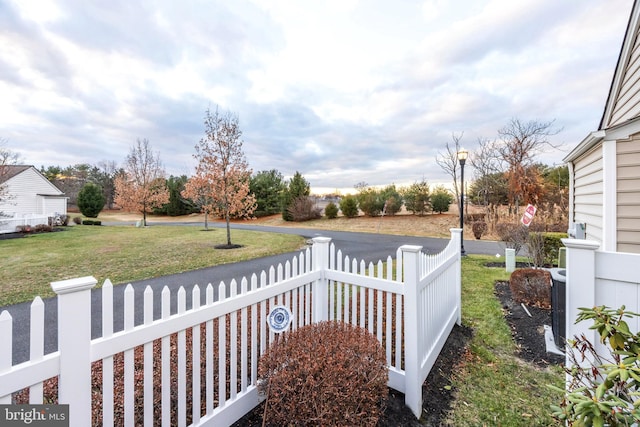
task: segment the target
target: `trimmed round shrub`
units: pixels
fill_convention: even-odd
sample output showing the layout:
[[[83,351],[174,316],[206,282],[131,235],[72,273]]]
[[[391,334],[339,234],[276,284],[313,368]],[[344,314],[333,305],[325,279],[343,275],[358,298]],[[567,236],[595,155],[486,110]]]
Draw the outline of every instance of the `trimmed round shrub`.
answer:
[[[266,396],[265,421],[266,425],[350,426],[375,426],[382,413],[388,393],[388,373],[385,352],[375,337],[365,329],[340,322],[326,321],[305,326],[284,335],[267,349],[260,359],[258,369],[259,379],[258,390]]]
[[[551,276],[548,270],[530,268],[516,269],[511,275],[509,284],[513,300],[517,303],[522,303],[542,308],[551,308]]]
[[[329,202],[325,208],[324,211],[325,214],[328,219],[334,219],[337,217],[339,209],[335,203],[333,202]]]
[[[482,221],[476,221],[472,223],[472,230],[475,238],[479,240],[486,232],[488,228],[486,222]]]

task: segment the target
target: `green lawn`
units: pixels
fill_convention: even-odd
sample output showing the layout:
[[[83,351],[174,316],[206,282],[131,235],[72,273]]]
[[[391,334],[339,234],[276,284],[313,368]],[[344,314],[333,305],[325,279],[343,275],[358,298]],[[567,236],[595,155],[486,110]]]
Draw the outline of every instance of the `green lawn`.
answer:
[[[155,226],[143,228],[128,226],[74,226],[65,228],[65,231],[39,234],[17,239],[0,240],[0,252],[3,258],[0,270],[0,307],[31,300],[36,296],[47,297],[53,296],[49,282],[84,276],[94,276],[100,285],[108,278],[115,284],[128,282],[297,250],[305,245],[301,236],[238,230],[232,230],[232,243],[243,245],[240,249],[227,250],[215,249],[215,245],[226,243],[226,230],[220,229],[205,231],[199,226]]]
[[[463,358],[464,362],[456,370],[451,381],[457,391],[452,410],[447,419],[447,426],[543,426],[562,425],[550,417],[550,404],[558,402],[561,396],[549,389],[548,383],[564,388],[564,373],[559,365],[541,369],[514,356],[516,347],[507,324],[503,316],[501,304],[494,293],[495,280],[508,280],[508,275],[503,268],[488,268],[483,265],[496,259],[489,256],[468,256],[463,259],[462,270],[462,323],[474,330],[468,354]]]

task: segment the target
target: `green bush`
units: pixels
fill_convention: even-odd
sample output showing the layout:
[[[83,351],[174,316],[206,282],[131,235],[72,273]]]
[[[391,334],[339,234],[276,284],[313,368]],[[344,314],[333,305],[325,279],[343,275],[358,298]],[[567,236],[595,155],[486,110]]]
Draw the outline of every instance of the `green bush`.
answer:
[[[403,199],[400,193],[396,188],[394,184],[392,184],[384,188],[381,192],[381,197],[384,202],[384,214],[392,216],[400,212],[404,203]]]
[[[405,206],[406,209],[416,215],[422,216],[426,214],[431,206],[431,199],[430,189],[428,183],[424,181],[414,183],[410,186],[402,189],[401,193],[404,200]]]
[[[326,321],[305,326],[287,333],[269,347],[261,357],[258,364],[259,390],[266,398],[263,422],[267,425],[290,426],[376,426],[382,413],[388,392],[388,371],[385,352],[376,337],[363,328],[336,321]]]
[[[385,203],[380,191],[370,187],[366,188],[361,188],[357,196],[358,205],[360,210],[362,210],[364,214],[371,217],[375,217],[380,215],[383,210]]]
[[[340,204],[340,209],[343,215],[349,218],[352,218],[358,216],[358,203],[356,198],[352,195],[347,195],[341,199]]]
[[[105,205],[105,198],[101,187],[93,183],[89,182],[82,187],[77,197],[77,204],[80,211],[84,216],[91,218],[96,218]]]
[[[589,328],[597,331],[600,341],[607,347],[608,355],[599,354],[593,345],[584,335],[567,340],[567,350],[572,367],[566,368],[568,382],[565,390],[552,386],[548,386],[562,393],[563,397],[559,405],[552,406],[552,415],[566,424],[576,426],[624,426],[637,425],[640,421],[640,407],[637,400],[640,390],[640,335],[630,332],[629,324],[623,319],[640,316],[636,313],[626,311],[624,306],[616,310],[603,306],[591,308],[581,308],[576,321],[593,320],[593,325]]]
[[[439,213],[448,212],[451,204],[453,201],[453,197],[449,191],[442,187],[437,187],[431,195],[431,206],[433,211]]]
[[[84,219],[86,220],[82,220],[82,225],[94,225],[99,226],[101,225],[101,221],[99,220],[88,220]]]
[[[293,221],[294,219],[289,208],[295,200],[301,197],[308,197],[310,194],[310,183],[302,176],[300,172],[296,171],[296,172],[289,182],[285,186],[281,194],[282,218],[286,221]]]
[[[544,258],[545,264],[552,265],[556,265],[558,260],[559,249],[564,246],[561,239],[568,237],[567,233],[551,232],[547,232],[542,234],[543,240],[543,248]]]
[[[337,216],[339,211],[338,207],[335,203],[331,202],[329,202],[325,208],[324,210],[325,216],[329,219],[335,219]]]

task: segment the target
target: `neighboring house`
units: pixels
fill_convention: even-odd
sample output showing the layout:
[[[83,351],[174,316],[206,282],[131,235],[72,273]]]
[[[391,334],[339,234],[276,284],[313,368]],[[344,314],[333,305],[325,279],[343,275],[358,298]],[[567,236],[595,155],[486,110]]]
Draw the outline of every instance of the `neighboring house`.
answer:
[[[2,192],[9,197],[0,201],[0,211],[4,216],[21,217],[37,215],[42,216],[50,216],[67,213],[67,197],[34,167],[27,165],[5,165],[3,172],[0,177],[0,185],[7,190]]]
[[[640,40],[639,36],[640,14],[640,4],[635,0],[602,118],[598,129],[587,136],[564,160],[568,163],[571,177],[569,221],[585,224],[586,239],[599,242],[601,250],[619,252],[640,253]]]

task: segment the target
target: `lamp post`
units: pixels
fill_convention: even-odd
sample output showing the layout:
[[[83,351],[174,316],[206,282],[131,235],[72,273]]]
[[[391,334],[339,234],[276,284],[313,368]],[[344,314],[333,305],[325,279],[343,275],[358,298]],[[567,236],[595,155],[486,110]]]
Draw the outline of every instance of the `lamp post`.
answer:
[[[460,216],[461,240],[461,257],[466,255],[464,247],[464,168],[465,162],[468,156],[468,151],[462,149],[457,153],[457,157],[461,167],[461,185],[459,206]]]

